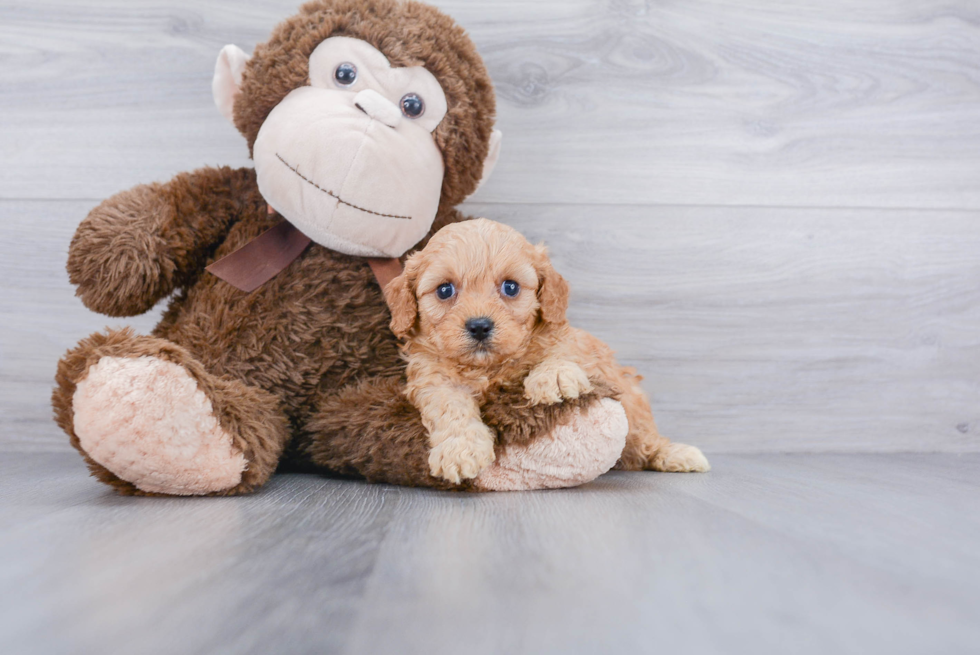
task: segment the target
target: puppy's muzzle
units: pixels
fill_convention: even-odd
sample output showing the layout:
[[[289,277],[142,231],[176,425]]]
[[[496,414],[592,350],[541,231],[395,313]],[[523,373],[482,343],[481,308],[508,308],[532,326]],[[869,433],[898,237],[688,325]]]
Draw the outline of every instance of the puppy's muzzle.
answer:
[[[471,339],[479,343],[486,341],[491,335],[494,329],[494,322],[488,317],[469,318],[464,325]]]

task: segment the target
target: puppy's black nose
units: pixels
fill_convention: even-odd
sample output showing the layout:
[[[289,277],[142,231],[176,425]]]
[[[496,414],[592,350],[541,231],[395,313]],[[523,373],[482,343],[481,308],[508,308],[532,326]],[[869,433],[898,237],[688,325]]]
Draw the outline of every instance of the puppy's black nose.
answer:
[[[469,334],[474,340],[482,342],[490,336],[494,328],[494,323],[490,318],[484,317],[471,318],[466,321],[465,326]]]

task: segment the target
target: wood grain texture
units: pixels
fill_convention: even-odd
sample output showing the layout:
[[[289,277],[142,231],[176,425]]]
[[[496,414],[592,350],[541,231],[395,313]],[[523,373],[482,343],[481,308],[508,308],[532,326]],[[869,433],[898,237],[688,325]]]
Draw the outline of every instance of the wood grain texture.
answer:
[[[0,586],[17,592],[0,595],[0,648],[10,653],[474,653],[821,653],[967,653],[980,641],[980,555],[980,455],[766,455],[718,457],[710,474],[612,473],[576,490],[477,496],[368,485],[301,475],[280,476],[256,496],[224,499],[139,499],[119,497],[87,477],[81,462],[69,454],[11,454],[0,459]]]
[[[572,286],[571,320],[611,343],[623,361],[639,367],[663,433],[709,452],[881,451],[980,451],[980,232],[976,212],[874,210],[505,205],[472,204],[466,210],[510,223],[534,240],[549,243],[555,264]],[[30,244],[0,261],[3,321],[0,325],[0,419],[0,449],[68,449],[65,438],[50,420],[49,397],[56,360],[82,337],[104,326],[132,324],[145,333],[153,325],[157,312],[133,320],[105,318],[88,312],[72,294],[63,266],[73,228],[94,203],[87,201],[0,202],[0,244]]]
[[[663,431],[712,451],[980,451],[980,265],[976,254],[980,243],[980,8],[969,0],[895,0],[804,2],[697,0],[692,2],[449,0],[438,3],[471,31],[497,83],[505,150],[494,177],[479,193],[470,211],[503,220],[550,244],[556,262],[573,285],[572,320],[607,340],[645,375]],[[63,450],[68,445],[49,419],[48,395],[57,358],[80,338],[110,323],[149,331],[157,314],[126,321],[92,315],[73,298],[63,270],[69,236],[90,207],[111,193],[206,164],[247,165],[245,144],[210,102],[210,77],[217,50],[231,41],[250,49],[296,7],[297,0],[249,2],[16,0],[0,5],[0,313],[0,449]]]
[[[977,213],[877,210],[579,206],[494,206],[474,206],[472,210],[514,225],[531,238],[549,243],[557,269],[568,277],[572,288],[571,321],[609,341],[623,360],[640,368],[662,431],[673,438],[721,452],[784,451],[978,451],[980,443],[980,247]]]
[[[715,204],[731,205],[980,208],[980,7],[972,0],[831,0],[824,2],[757,0],[701,0],[657,3],[638,0],[445,1],[437,2],[471,32],[489,67],[500,97],[499,124],[506,136],[500,166],[479,197],[488,202]],[[0,198],[100,198],[137,183],[162,179],[203,164],[245,162],[245,143],[211,106],[210,77],[219,47],[234,41],[249,50],[266,37],[274,24],[295,10],[296,0],[200,3],[190,0],[94,0],[81,5],[61,0],[20,0],[0,5],[0,113]]]

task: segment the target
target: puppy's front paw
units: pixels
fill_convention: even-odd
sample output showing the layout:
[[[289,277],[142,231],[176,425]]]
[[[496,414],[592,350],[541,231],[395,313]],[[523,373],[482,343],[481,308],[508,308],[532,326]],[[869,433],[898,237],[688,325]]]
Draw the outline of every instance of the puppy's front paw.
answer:
[[[494,443],[494,434],[481,422],[472,422],[461,432],[448,437],[431,449],[429,457],[430,470],[433,476],[440,477],[457,484],[462,480],[474,478],[486,467],[495,460]]]
[[[530,371],[524,382],[525,396],[534,404],[552,404],[560,402],[564,399],[577,399],[581,394],[591,392],[593,388],[585,371],[574,362],[559,360],[540,364]]]

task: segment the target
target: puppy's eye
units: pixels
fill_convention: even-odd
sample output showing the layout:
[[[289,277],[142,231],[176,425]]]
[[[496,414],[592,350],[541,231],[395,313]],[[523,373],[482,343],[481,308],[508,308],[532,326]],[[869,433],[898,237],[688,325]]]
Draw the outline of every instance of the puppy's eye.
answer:
[[[421,97],[414,93],[408,93],[400,100],[401,109],[404,115],[410,118],[417,118],[424,113],[424,102]]]
[[[437,297],[441,300],[447,300],[451,298],[455,295],[456,291],[455,286],[451,283],[445,283],[436,288],[436,293]]]
[[[520,290],[520,285],[516,281],[510,280],[505,280],[501,286],[501,290],[502,294],[508,297],[512,298],[517,296]]]
[[[349,86],[355,82],[357,77],[357,68],[353,63],[346,62],[340,64],[336,69],[334,75],[336,83],[342,86]]]

